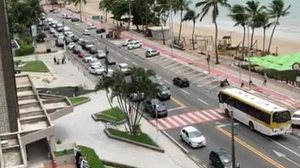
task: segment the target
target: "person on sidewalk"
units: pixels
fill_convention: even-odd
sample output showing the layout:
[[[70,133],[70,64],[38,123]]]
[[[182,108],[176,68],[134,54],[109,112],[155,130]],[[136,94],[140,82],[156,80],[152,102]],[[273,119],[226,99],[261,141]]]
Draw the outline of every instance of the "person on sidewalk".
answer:
[[[56,63],[57,65],[57,61],[55,55],[53,59],[55,65]]]
[[[63,55],[61,64],[65,64],[66,63],[65,59],[66,61],[66,57],[67,56]]]
[[[263,85],[266,86],[267,82],[267,76],[268,75],[264,74],[263,81]]]

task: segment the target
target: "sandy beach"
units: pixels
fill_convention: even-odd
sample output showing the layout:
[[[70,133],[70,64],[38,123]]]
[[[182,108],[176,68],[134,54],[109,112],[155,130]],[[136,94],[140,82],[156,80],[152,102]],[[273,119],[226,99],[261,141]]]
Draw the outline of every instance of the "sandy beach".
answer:
[[[271,51],[274,52],[276,51],[276,47],[278,47],[278,53],[281,54],[287,54],[291,53],[300,52],[300,40],[297,42],[286,39],[282,39],[276,38],[276,31],[273,39]],[[105,16],[104,12],[99,10],[99,0],[87,0],[87,4],[86,5],[82,5],[82,11],[84,15],[92,16],[95,15],[100,15]],[[241,32],[237,32],[229,30],[225,30],[219,29],[219,39],[220,39],[224,36],[228,36],[231,34],[232,38],[232,42],[233,46],[235,46],[242,41],[242,30]],[[200,35],[214,35],[214,28],[212,28],[205,26],[198,25],[195,30],[195,34]],[[191,39],[192,29],[192,27],[191,22],[183,22],[182,37],[183,35],[186,39],[187,44],[188,43],[188,39]],[[254,41],[257,40],[257,44],[258,49],[262,49],[262,30],[258,30],[260,31],[255,34]],[[173,23],[173,28],[174,36],[178,36],[179,24],[177,23]],[[72,5],[68,5],[67,8],[75,9],[79,10],[79,4],[76,8]],[[266,49],[268,46],[269,38],[267,36],[266,41]],[[108,16],[108,22],[112,24],[112,18],[111,20]],[[247,43],[247,38],[245,43],[246,45]]]

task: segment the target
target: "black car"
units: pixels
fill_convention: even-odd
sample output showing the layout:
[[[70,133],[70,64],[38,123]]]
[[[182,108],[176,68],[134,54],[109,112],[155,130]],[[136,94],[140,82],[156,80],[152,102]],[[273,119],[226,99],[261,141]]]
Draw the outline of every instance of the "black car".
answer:
[[[175,77],[173,80],[173,84],[179,87],[189,87],[189,80],[186,78],[179,77]]]
[[[116,61],[112,58],[110,57],[109,56],[107,60],[108,62],[107,61],[108,65],[116,65]]]
[[[78,52],[82,50],[81,49],[79,46],[75,46],[73,49],[73,53],[76,54],[80,53]]]
[[[97,28],[96,33],[99,34],[106,32],[106,30],[102,28],[98,29]]]
[[[71,22],[76,22],[80,21],[80,19],[75,17],[73,17],[72,19],[71,17]]]
[[[209,155],[209,161],[211,165],[217,168],[221,168],[230,167],[232,166],[232,159],[231,154],[227,153],[224,149],[220,149],[220,150],[211,151]],[[238,163],[236,166],[237,168],[240,167]]]
[[[78,36],[75,35],[70,38],[74,41],[72,42],[78,42],[79,39]]]
[[[144,106],[145,112],[149,113],[152,117],[166,117],[168,114],[167,109],[164,103],[163,104],[160,100],[156,99],[152,99],[150,100],[146,100],[144,104]]]
[[[90,54],[97,54],[98,53],[98,49],[95,47],[91,47],[89,50]]]
[[[64,40],[62,39],[57,39],[56,42],[56,46],[59,47],[64,47]]]

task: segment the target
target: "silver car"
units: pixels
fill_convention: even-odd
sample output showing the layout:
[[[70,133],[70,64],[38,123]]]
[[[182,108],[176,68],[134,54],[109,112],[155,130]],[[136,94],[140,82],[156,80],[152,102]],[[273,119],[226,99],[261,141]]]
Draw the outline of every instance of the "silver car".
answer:
[[[145,53],[146,58],[147,57],[151,57],[156,56],[160,54],[160,52],[154,49],[148,49]]]

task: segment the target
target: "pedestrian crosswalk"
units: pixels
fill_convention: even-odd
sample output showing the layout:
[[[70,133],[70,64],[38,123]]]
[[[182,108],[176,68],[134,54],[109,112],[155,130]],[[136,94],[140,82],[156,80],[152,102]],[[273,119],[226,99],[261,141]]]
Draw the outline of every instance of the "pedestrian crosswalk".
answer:
[[[225,117],[220,113],[222,112],[221,109],[208,109],[206,110],[196,111],[192,112],[188,112],[183,114],[171,116],[169,117],[157,119],[158,120],[154,119],[150,120],[150,123],[154,126],[161,130],[169,129],[173,128],[180,127],[187,125],[210,121],[219,120],[223,119]]]

